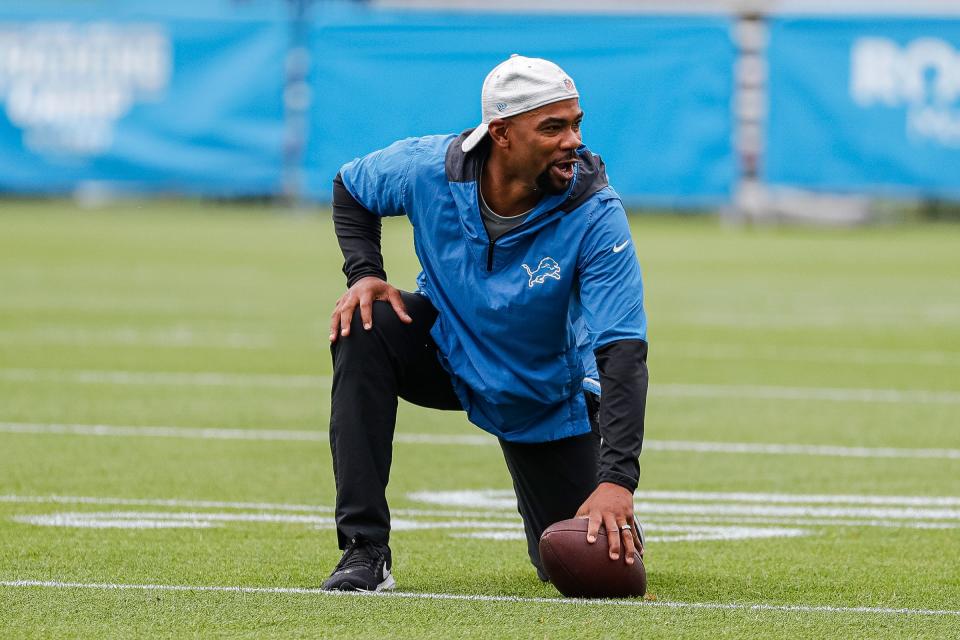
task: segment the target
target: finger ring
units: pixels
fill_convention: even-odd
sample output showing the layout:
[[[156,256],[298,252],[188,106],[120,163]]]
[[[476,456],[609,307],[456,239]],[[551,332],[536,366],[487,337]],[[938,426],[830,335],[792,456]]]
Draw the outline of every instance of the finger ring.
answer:
[[[632,529],[631,525],[627,524],[624,524],[620,526],[621,531],[622,530],[630,530]]]

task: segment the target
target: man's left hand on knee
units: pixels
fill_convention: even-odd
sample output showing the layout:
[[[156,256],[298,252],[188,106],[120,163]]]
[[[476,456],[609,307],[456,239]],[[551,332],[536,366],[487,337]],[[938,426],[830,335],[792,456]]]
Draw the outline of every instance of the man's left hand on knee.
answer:
[[[626,564],[634,564],[634,551],[639,551],[642,557],[643,551],[637,532],[633,530],[634,517],[633,504],[633,493],[620,485],[602,481],[594,491],[581,506],[574,517],[589,518],[587,537],[588,543],[595,543],[598,535],[600,526],[604,526],[608,540],[609,557],[613,560],[618,560],[623,548]]]

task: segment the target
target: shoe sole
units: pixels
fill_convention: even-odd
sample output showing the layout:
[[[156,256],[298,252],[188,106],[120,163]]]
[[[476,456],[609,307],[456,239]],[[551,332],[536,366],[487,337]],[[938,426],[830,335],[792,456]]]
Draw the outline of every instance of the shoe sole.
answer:
[[[334,589],[328,589],[331,591],[356,592],[365,592],[367,593],[385,591],[394,589],[396,584],[392,574],[388,574],[387,577],[372,590],[360,588],[350,583],[345,583]]]
[[[385,591],[394,589],[396,584],[392,574],[388,574],[385,580],[378,585],[377,586],[374,591]]]

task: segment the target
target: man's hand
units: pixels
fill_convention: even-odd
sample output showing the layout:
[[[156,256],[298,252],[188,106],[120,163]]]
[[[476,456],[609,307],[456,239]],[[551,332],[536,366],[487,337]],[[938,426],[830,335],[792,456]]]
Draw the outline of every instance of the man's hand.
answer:
[[[384,300],[390,302],[401,321],[408,324],[412,323],[412,319],[406,312],[399,290],[383,280],[373,276],[368,276],[359,280],[339,298],[332,313],[329,339],[331,343],[335,342],[338,335],[345,337],[349,336],[351,323],[356,308],[359,304],[362,323],[366,330],[370,330],[373,325],[372,305],[375,300]]]
[[[633,505],[633,494],[625,488],[613,483],[602,482],[580,507],[575,517],[589,518],[587,542],[591,544],[596,542],[600,524],[605,527],[608,540],[609,557],[613,560],[619,559],[621,548],[621,538],[627,564],[634,564],[634,550],[643,553],[637,532],[633,531],[634,518]],[[629,525],[630,529],[623,529],[623,525]]]

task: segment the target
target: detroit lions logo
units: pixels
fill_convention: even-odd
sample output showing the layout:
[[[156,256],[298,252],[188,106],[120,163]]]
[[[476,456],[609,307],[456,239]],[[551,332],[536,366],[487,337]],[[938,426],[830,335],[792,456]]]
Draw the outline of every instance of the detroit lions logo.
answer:
[[[560,270],[560,266],[552,257],[544,257],[535,270],[531,270],[527,264],[522,264],[523,269],[525,270],[529,277],[528,287],[532,287],[536,284],[543,284],[546,278],[561,279]]]

